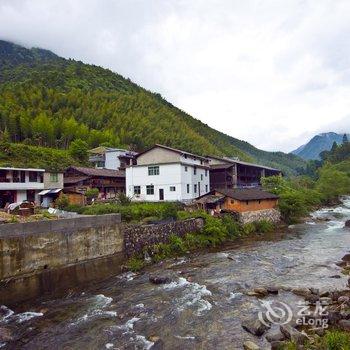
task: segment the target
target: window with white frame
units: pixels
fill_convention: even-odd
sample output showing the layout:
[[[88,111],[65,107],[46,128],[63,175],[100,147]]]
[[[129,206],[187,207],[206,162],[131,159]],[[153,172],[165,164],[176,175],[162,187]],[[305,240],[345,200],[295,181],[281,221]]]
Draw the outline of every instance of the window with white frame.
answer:
[[[187,184],[187,192],[189,195],[190,191],[190,184]]]
[[[197,193],[197,184],[194,184],[194,193]]]
[[[139,196],[141,193],[141,186],[134,186],[134,195]]]
[[[186,165],[185,167],[185,172],[189,171],[188,170],[188,167]]]
[[[147,185],[146,188],[146,194],[149,195],[154,195],[154,185]]]
[[[174,186],[170,186],[170,190],[171,192],[175,192],[176,191],[176,187]]]
[[[207,193],[208,191],[208,185],[205,185],[205,189]]]
[[[197,173],[197,167],[194,167],[194,175],[198,174]]]
[[[149,166],[148,169],[148,175],[159,175],[159,166]]]

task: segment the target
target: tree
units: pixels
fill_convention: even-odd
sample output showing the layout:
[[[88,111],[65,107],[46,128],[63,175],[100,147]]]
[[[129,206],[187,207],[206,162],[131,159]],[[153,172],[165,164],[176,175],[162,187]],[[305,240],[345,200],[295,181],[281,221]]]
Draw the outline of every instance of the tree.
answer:
[[[342,141],[344,145],[345,144],[349,142],[348,139],[347,135],[348,134],[344,133]]]
[[[77,139],[70,143],[69,151],[70,155],[75,159],[78,160],[83,163],[86,163],[88,159],[88,144],[84,141],[80,139]]]

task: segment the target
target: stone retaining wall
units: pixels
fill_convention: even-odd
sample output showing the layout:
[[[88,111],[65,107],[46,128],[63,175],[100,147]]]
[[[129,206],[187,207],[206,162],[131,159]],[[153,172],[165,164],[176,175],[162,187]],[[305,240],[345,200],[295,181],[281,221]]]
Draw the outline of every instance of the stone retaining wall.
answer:
[[[167,243],[171,234],[175,234],[181,237],[188,233],[201,231],[204,225],[204,221],[201,217],[196,219],[190,219],[182,221],[175,221],[170,223],[153,225],[129,225],[124,228],[124,251],[127,256],[131,256],[132,254],[141,252],[145,246],[153,245],[159,243]]]
[[[266,220],[275,223],[279,222],[281,218],[280,217],[280,213],[278,210],[274,209],[263,209],[265,210],[254,211],[250,211],[239,213],[237,216],[238,221],[243,224],[250,223],[255,221],[259,221]]]

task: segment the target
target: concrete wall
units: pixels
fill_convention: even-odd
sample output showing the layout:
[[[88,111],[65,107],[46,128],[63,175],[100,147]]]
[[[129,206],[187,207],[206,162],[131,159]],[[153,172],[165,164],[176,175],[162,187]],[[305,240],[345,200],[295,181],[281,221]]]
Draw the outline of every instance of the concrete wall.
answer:
[[[48,221],[8,224],[0,225],[0,303],[11,304],[20,301],[33,298],[44,293],[67,289],[92,280],[105,278],[120,271],[124,257],[123,248],[123,233],[121,227],[121,219],[119,213],[100,216],[89,216]],[[109,264],[108,260],[113,261],[113,266]]]

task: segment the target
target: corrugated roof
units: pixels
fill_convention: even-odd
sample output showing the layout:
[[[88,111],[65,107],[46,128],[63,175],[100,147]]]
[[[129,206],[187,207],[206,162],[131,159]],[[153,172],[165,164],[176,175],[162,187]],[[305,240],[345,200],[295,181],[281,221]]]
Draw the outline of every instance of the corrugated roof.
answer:
[[[122,171],[107,169],[100,169],[96,168],[82,167],[72,166],[67,169],[73,169],[83,174],[88,176],[107,177],[125,177],[125,173],[126,172]]]

